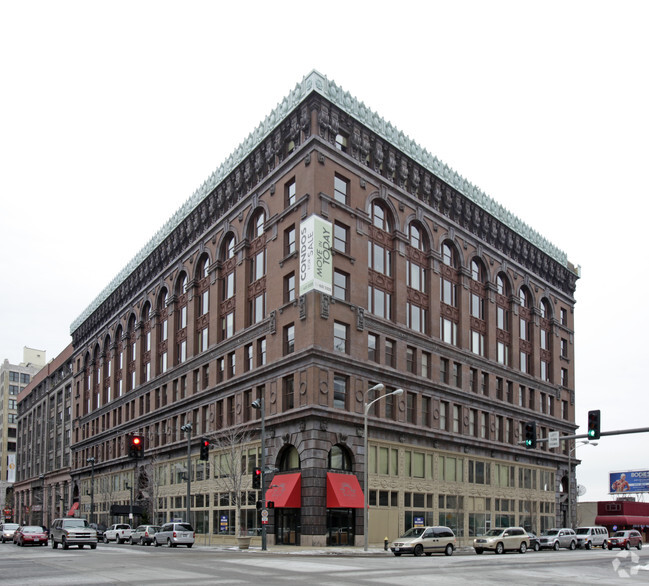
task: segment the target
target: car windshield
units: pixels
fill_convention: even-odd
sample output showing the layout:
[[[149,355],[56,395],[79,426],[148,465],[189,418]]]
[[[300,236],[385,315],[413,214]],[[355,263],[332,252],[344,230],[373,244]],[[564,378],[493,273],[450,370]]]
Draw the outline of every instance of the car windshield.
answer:
[[[497,536],[502,534],[504,530],[505,529],[492,529],[483,534],[486,536]]]
[[[583,535],[588,534],[589,530],[588,528],[579,528],[576,530],[576,534],[579,535]]]
[[[41,533],[43,532],[43,528],[39,526],[27,526],[22,529],[23,533]]]
[[[556,529],[550,529],[552,530],[548,530],[544,535],[548,536],[552,536],[557,535],[559,531]]]
[[[17,524],[9,523],[5,523],[3,526],[3,530],[9,530],[13,529],[14,530],[18,528],[20,526]]]
[[[62,525],[66,528],[74,528],[79,527],[83,528],[88,527],[88,522],[84,519],[66,519]]]
[[[418,537],[422,535],[425,529],[426,528],[420,527],[413,527],[404,533],[401,537],[404,538]]]
[[[618,531],[612,536],[615,537],[624,537],[626,536],[626,532],[624,531]]]

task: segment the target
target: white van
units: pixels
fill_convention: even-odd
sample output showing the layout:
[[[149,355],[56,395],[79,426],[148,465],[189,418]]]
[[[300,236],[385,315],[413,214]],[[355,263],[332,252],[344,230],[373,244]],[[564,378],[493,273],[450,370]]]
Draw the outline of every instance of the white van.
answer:
[[[608,532],[606,528],[601,526],[596,526],[594,527],[580,527],[576,529],[577,541],[578,547],[588,549],[596,546],[605,547],[606,541],[608,537]]]

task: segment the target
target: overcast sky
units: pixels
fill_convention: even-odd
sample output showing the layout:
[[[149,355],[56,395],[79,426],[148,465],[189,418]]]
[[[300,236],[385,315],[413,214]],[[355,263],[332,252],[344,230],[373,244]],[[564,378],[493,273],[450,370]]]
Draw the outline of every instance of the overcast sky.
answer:
[[[0,1],[0,358],[20,363],[24,346],[46,350],[49,361],[70,343],[69,326],[160,227],[309,71],[317,69],[522,219],[564,251],[583,272],[577,285],[575,318],[577,422],[585,434],[587,410],[601,408],[603,430],[649,427],[645,335],[648,331],[646,246],[648,189],[645,174],[649,157],[648,3],[643,1],[450,2],[414,1],[245,2],[240,3],[145,1]],[[580,446],[578,480],[588,491],[581,500],[607,499],[609,470],[649,469],[649,433],[602,438],[597,447]]]

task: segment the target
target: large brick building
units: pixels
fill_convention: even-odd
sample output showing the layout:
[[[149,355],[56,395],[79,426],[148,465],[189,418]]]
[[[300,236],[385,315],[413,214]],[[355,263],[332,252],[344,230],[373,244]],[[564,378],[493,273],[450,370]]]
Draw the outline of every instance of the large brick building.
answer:
[[[573,306],[577,271],[565,254],[328,79],[313,71],[295,88],[185,204],[72,325],[74,382],[71,474],[83,513],[89,510],[90,457],[95,458],[94,504],[98,517],[109,523],[111,505],[148,502],[154,520],[185,516],[188,507],[199,534],[226,534],[241,528],[254,533],[260,524],[248,473],[259,465],[259,412],[250,407],[254,399],[264,396],[270,490],[275,505],[268,528],[271,542],[311,544],[359,543],[363,538],[363,516],[356,497],[342,489],[339,474],[349,475],[351,489],[362,483],[364,466],[369,468],[370,542],[376,543],[418,522],[448,524],[464,539],[491,525],[521,524],[538,531],[565,522],[568,455],[564,449],[521,449],[523,422],[534,420],[542,437],[549,431],[574,432]],[[227,473],[218,463],[223,450],[212,449],[209,462],[199,462],[197,445],[193,453],[191,503],[186,503],[187,422],[194,436],[222,437],[234,428],[252,430],[242,458],[244,507],[237,521]],[[303,235],[313,215],[317,219],[326,269],[319,287],[306,290],[303,253],[311,250]],[[375,397],[366,391],[378,383],[405,392],[376,402],[369,414],[369,454],[363,453],[364,404]],[[138,432],[146,438],[145,459],[134,464],[126,452],[126,434]]]

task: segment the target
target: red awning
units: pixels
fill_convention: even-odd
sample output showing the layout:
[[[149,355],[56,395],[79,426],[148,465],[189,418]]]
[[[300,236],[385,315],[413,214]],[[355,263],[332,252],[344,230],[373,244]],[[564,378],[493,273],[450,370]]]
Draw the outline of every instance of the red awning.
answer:
[[[616,515],[610,515],[606,516],[596,516],[595,523],[599,525],[606,525],[613,526],[611,525],[624,526],[649,526],[649,516]]]
[[[273,501],[276,508],[301,508],[301,473],[290,473],[288,474],[275,475],[266,493],[266,502]]]
[[[78,502],[74,502],[67,514],[67,517],[73,517],[75,512],[79,507],[79,502],[77,501]]]
[[[327,508],[364,508],[364,496],[358,480],[356,476],[352,474],[346,474],[327,472],[327,499],[326,504]]]

